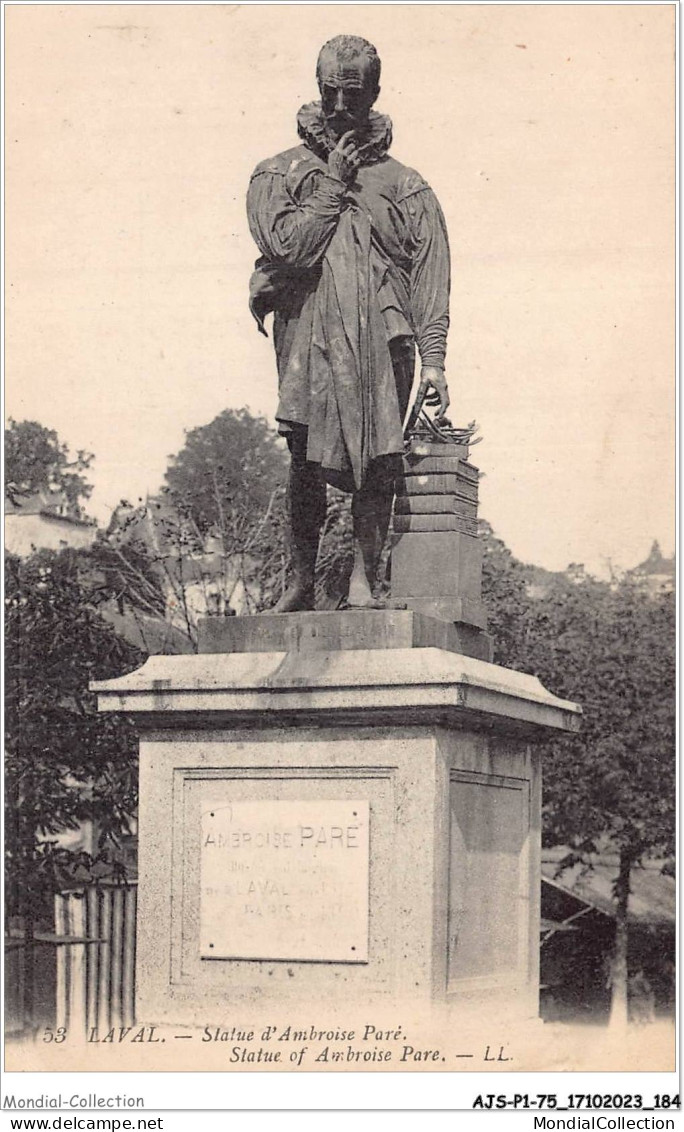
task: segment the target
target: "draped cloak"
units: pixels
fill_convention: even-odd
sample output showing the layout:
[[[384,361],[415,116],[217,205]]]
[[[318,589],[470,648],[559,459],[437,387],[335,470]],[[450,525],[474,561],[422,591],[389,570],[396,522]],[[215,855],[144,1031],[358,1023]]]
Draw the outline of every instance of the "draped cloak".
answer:
[[[416,344],[423,364],[443,367],[448,324],[449,252],[444,218],[433,192],[419,174],[388,156],[392,125],[387,117],[372,111],[362,164],[351,186],[329,175],[326,142],[319,102],[301,109],[297,124],[304,143],[258,165],[249,183],[247,206],[251,232],[262,254],[250,283],[250,306],[263,334],[265,314],[274,311],[274,339],[279,379],[278,422],[283,433],[298,425],[308,428],[307,459],[320,465],[327,481],[350,491],[362,487],[371,462],[385,458],[397,463],[403,448],[403,424],[413,379]]]

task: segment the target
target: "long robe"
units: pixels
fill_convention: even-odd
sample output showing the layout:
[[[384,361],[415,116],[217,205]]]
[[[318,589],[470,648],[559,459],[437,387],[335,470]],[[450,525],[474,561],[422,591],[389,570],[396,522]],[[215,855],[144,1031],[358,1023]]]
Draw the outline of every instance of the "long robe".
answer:
[[[329,175],[321,135],[318,103],[300,110],[299,129],[305,143],[260,164],[251,178],[247,203],[250,228],[262,255],[251,281],[251,306],[261,330],[266,312],[274,310],[274,338],[279,378],[278,420],[283,432],[297,424],[308,429],[307,459],[320,464],[327,481],[352,491],[362,486],[371,462],[402,454],[403,422],[413,378],[415,342],[423,365],[443,366],[448,323],[449,253],[444,217],[434,194],[419,174],[386,155],[392,128],[385,116],[372,114],[369,153],[350,187]]]

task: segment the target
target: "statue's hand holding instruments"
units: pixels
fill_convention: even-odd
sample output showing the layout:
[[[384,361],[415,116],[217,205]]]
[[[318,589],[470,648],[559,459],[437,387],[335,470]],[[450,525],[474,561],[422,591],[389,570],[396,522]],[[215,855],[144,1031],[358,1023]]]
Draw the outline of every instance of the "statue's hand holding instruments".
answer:
[[[438,418],[445,416],[450,403],[450,399],[444,370],[438,367],[424,365],[421,369],[421,386],[426,386],[425,403],[431,407],[439,406]]]

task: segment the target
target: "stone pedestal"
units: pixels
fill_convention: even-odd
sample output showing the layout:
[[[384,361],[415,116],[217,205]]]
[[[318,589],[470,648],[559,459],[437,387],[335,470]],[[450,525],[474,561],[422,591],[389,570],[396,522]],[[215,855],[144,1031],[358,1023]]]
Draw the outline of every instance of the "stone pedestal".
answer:
[[[140,728],[140,863],[138,941],[138,1016],[146,1021],[203,1025],[245,1006],[286,1010],[310,1001],[334,1005],[496,1001],[535,1015],[538,985],[540,825],[540,738],[577,727],[579,708],[548,693],[536,679],[454,651],[453,628],[407,610],[270,616],[210,622],[203,631],[204,654],[154,657],[135,673],[96,685],[101,710],[126,712]]]

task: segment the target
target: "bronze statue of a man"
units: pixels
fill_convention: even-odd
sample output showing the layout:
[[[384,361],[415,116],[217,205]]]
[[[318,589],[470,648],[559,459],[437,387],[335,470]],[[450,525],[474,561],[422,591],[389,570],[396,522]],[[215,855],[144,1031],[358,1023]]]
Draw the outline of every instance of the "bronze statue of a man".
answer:
[[[449,252],[444,218],[435,196],[420,174],[388,156],[392,133],[390,118],[371,109],[379,95],[380,61],[374,46],[357,36],[339,36],[326,43],[319,54],[316,74],[322,100],[303,105],[296,121],[301,144],[259,164],[251,178],[247,202],[250,230],[262,254],[252,277],[250,306],[263,333],[265,315],[272,311],[280,393],[277,420],[291,452],[289,496],[294,579],[275,609],[280,612],[314,609],[314,566],[326,507],[326,482],[352,493],[354,560],[347,599],[351,607],[374,607],[373,586],[390,519],[394,487],[403,449],[403,427],[414,377],[416,345],[421,359],[421,380],[430,386],[427,401],[444,414],[449,402],[444,373],[449,293]]]

